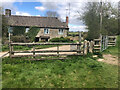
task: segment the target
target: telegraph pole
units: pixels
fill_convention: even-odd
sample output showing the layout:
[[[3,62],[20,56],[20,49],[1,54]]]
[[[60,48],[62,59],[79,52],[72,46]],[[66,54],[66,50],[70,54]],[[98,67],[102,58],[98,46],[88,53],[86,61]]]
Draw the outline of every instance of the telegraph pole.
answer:
[[[102,34],[102,32],[101,34],[102,30],[102,3],[103,5],[102,1],[103,0],[101,0],[100,5],[100,10],[101,8],[100,13],[100,38]]]

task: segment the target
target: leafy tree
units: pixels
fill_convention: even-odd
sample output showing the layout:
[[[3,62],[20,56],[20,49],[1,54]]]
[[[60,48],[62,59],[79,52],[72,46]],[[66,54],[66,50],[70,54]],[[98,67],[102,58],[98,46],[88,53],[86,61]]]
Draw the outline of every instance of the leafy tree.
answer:
[[[84,25],[85,23],[87,27],[88,25],[88,31],[89,29],[87,39],[90,40],[96,38],[98,38],[100,33],[99,28],[100,27],[99,22],[99,16],[97,12],[97,7],[98,3],[94,2],[92,3],[87,3],[86,8],[86,9],[83,14],[82,19],[84,23]]]
[[[34,27],[30,27],[29,32],[28,30],[27,36],[29,37],[30,41],[35,41],[35,38],[38,33],[40,30],[40,28]]]
[[[25,27],[17,26],[15,27],[13,27],[13,35],[25,35],[26,28]]]
[[[99,38],[100,33],[104,35],[104,34],[107,35],[105,34],[110,35],[114,35],[118,34],[118,17],[117,8],[114,7],[110,4],[112,3],[103,3],[102,8],[102,13],[103,11],[102,16],[102,28],[100,32],[100,18],[101,4],[97,2],[89,2],[89,4],[88,2],[84,8],[86,9],[83,11],[82,19],[85,25],[88,26],[88,31],[89,29],[87,39],[90,40],[95,38]]]
[[[3,14],[1,20],[2,18],[1,22],[2,20],[2,36],[3,38],[8,36],[8,31],[7,24],[7,20]]]

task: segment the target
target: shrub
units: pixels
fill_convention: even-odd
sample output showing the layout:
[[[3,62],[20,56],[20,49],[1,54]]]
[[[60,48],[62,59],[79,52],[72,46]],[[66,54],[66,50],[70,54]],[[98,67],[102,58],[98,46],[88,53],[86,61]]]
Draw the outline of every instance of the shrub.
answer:
[[[12,36],[12,41],[15,42],[25,42],[26,41],[26,37],[24,36]]]
[[[71,41],[70,38],[67,37],[63,38],[65,37],[62,37],[58,38],[53,38],[49,41],[52,42],[70,42]]]

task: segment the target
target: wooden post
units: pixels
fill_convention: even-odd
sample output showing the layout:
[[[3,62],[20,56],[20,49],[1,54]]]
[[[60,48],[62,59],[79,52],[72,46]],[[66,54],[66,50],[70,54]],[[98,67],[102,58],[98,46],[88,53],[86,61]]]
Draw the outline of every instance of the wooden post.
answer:
[[[88,40],[87,42],[87,54],[89,52],[90,46],[90,42]]]
[[[35,45],[33,45],[33,58],[35,58]]]
[[[9,42],[9,55],[10,59],[12,55],[12,49],[11,42]]]
[[[81,45],[76,46],[78,47],[78,54],[82,53],[81,52],[80,49],[81,51]],[[81,44],[81,32],[77,32],[79,33],[79,44]]]
[[[99,43],[100,47],[100,51],[102,51],[102,34],[100,37],[101,41]]]
[[[89,52],[93,53],[93,46],[94,44],[92,40],[90,43],[90,45]]]
[[[85,40],[84,43],[84,55],[88,54],[87,53],[87,40]]]
[[[57,45],[57,54],[59,58],[59,45]]]

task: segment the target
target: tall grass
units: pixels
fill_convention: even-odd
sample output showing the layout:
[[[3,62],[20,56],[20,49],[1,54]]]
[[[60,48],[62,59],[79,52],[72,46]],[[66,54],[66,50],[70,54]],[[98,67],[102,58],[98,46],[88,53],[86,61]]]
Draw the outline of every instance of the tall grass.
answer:
[[[28,61],[24,60],[27,58],[14,58],[12,59],[8,58],[4,58],[3,61],[2,68],[3,74],[2,72],[3,84],[3,88],[45,88],[117,88],[118,86],[118,70],[117,66],[110,65],[103,63],[99,62],[94,58],[93,58],[91,54],[90,55],[84,56],[69,56],[70,59],[68,60],[54,60],[36,61]]]

